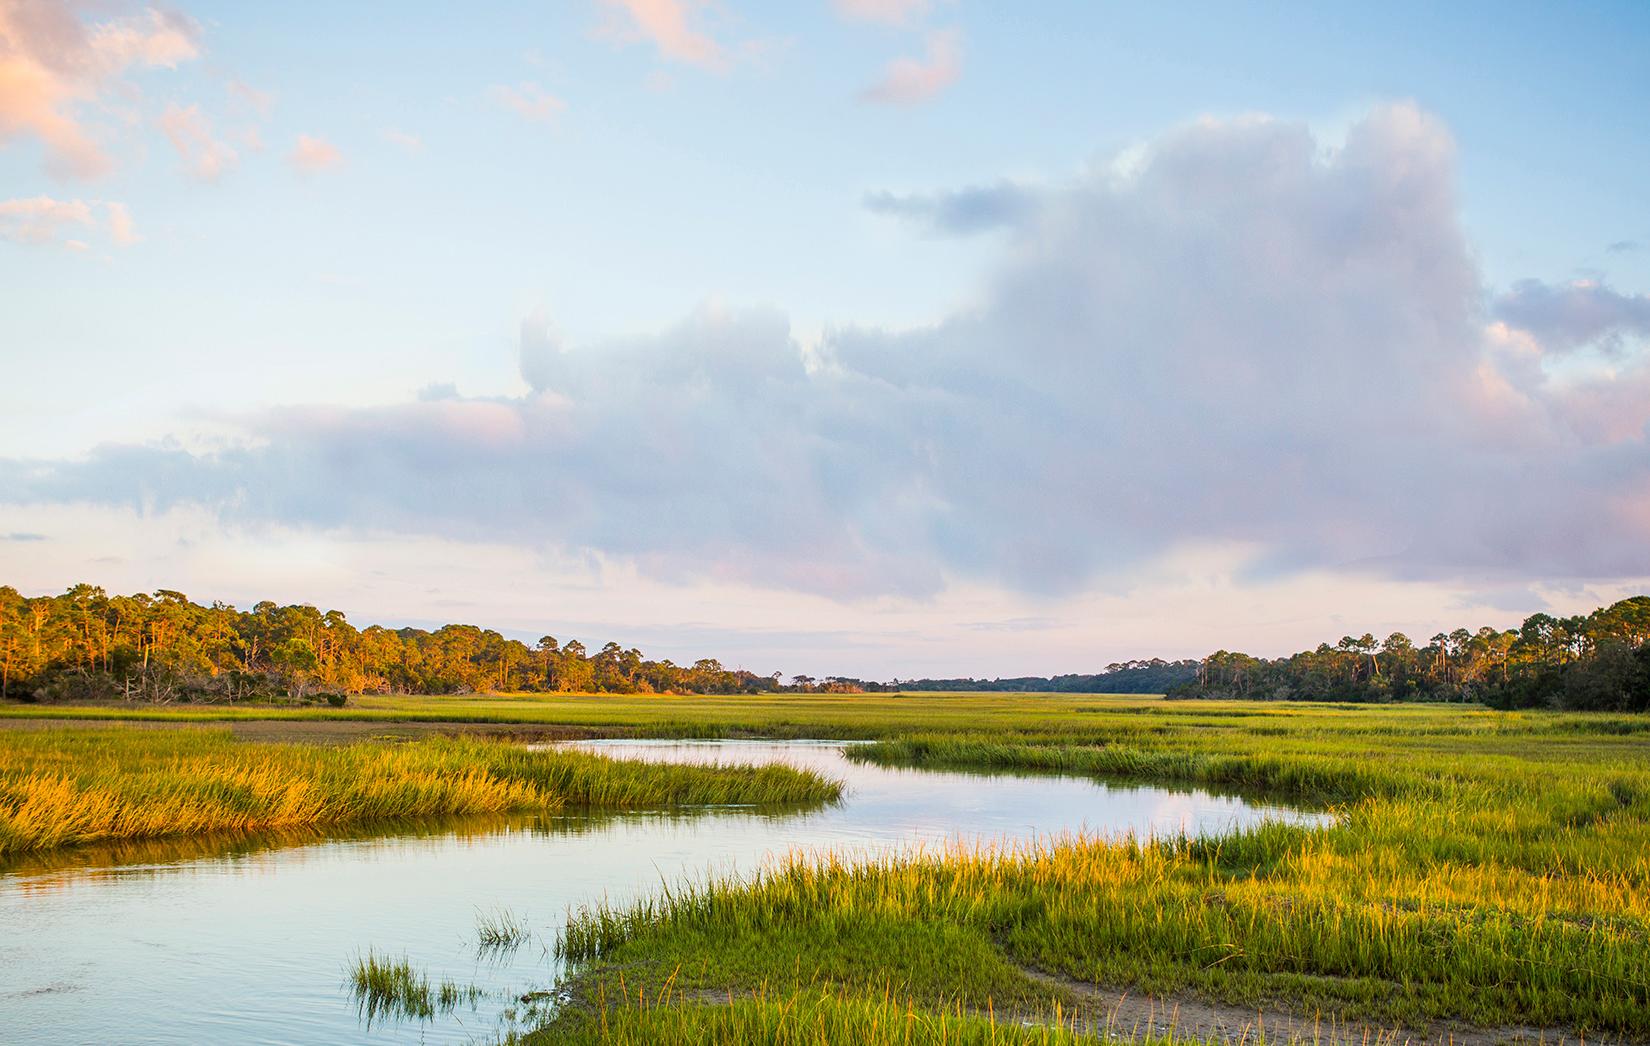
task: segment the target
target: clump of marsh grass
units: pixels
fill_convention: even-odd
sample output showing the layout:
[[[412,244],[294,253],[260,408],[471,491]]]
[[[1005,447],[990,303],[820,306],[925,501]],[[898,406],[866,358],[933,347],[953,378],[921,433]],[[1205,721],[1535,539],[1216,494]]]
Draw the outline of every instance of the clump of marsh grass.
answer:
[[[504,908],[489,912],[478,911],[476,928],[479,947],[482,952],[511,952],[523,944],[531,937],[531,931],[525,919]]]
[[[439,1014],[451,1013],[465,1004],[473,1010],[485,992],[474,984],[461,984],[445,979],[433,986],[425,975],[415,969],[407,958],[393,959],[369,951],[348,972],[347,983],[355,998],[359,1015],[367,1027],[387,1019],[429,1021]]]

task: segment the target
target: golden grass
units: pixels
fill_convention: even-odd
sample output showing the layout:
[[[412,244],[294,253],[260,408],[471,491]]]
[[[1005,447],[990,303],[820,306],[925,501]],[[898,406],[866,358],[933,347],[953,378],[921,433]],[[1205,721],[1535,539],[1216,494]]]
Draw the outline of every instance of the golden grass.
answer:
[[[788,803],[834,801],[841,785],[789,767],[715,768],[621,762],[583,753],[529,750],[508,742],[436,738],[411,743],[317,746],[239,742],[223,730],[110,728],[0,732],[0,856],[87,842],[215,832],[256,832],[410,817],[558,810],[570,806],[597,809],[656,809],[737,803]]]

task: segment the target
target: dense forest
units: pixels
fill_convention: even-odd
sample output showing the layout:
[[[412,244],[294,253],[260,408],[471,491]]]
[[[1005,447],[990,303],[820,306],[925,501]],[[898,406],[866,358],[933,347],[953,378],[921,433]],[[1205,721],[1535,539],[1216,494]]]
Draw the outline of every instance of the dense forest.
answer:
[[[201,605],[174,591],[111,597],[102,588],[81,584],[61,595],[26,598],[10,587],[0,587],[0,695],[15,700],[239,701],[252,699],[346,702],[347,695],[368,692],[456,693],[498,691],[741,693],[796,689],[822,691],[866,689],[875,685],[842,678],[800,679],[783,687],[777,673],[765,676],[704,659],[687,666],[645,659],[638,650],[610,643],[592,652],[575,640],[562,643],[547,635],[531,646],[475,625],[453,624],[434,630],[352,626],[341,612],[262,602],[245,612],[221,603]]]
[[[897,688],[904,691],[1059,693],[1126,693],[1131,694],[1162,693],[1196,679],[1200,663],[1196,660],[1167,661],[1155,658],[1148,660],[1134,660],[1108,664],[1100,674],[1069,674],[1046,677],[1035,676],[988,679],[960,678],[923,679],[897,681]]]
[[[1407,701],[1474,701],[1502,708],[1548,707],[1581,710],[1650,711],[1650,596],[1636,596],[1584,615],[1560,618],[1542,613],[1532,615],[1518,628],[1503,631],[1490,627],[1436,634],[1424,646],[1397,632],[1380,641],[1368,634],[1272,660],[1221,650],[1203,659],[1193,679],[1169,692],[1171,697],[1221,697],[1288,700]]]

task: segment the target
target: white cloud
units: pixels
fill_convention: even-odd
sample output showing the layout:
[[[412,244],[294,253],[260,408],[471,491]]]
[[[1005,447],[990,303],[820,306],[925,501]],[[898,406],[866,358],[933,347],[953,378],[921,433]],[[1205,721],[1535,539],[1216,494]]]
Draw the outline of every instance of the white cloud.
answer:
[[[133,68],[172,68],[199,55],[199,28],[185,16],[149,7],[137,15],[88,23],[81,20],[74,4],[47,1],[38,3],[7,3],[0,6],[0,144],[27,134],[45,145],[48,167],[54,174],[85,178],[106,174],[113,164],[102,142],[100,128],[85,121],[85,110],[99,108],[110,85]]]
[[[531,122],[544,123],[552,121],[566,109],[566,101],[549,93],[539,84],[532,82],[523,82],[515,86],[495,85],[489,93],[496,104],[515,113],[522,118]]]
[[[839,597],[925,596],[970,585],[1046,594],[1133,586],[1191,548],[1242,549],[1235,584],[1270,586],[1307,571],[1487,591],[1535,582],[1589,583],[1650,575],[1650,359],[1626,353],[1606,377],[1548,375],[1536,336],[1489,320],[1490,303],[1461,227],[1454,188],[1453,144],[1444,126],[1412,105],[1376,109],[1337,142],[1319,141],[1306,125],[1262,118],[1208,120],[1161,135],[1125,166],[1103,165],[1069,183],[1018,189],[1013,207],[992,217],[1004,232],[1001,259],[972,305],[923,330],[836,327],[806,356],[783,313],[707,307],[661,334],[592,347],[566,346],[536,317],[521,330],[521,374],[532,390],[522,397],[439,397],[387,407],[284,409],[242,419],[243,440],[215,455],[144,446],[106,446],[79,463],[0,462],[0,499],[152,506],[209,504],[231,522],[480,540],[604,557],[658,581],[746,585]]]
[[[861,94],[862,100],[884,104],[913,105],[931,100],[953,84],[960,77],[962,61],[962,36],[960,30],[948,29],[927,34],[925,55],[921,58],[902,57],[889,63],[878,82],[865,89]]]
[[[234,148],[214,136],[210,122],[202,113],[198,105],[181,106],[171,102],[160,118],[161,127],[181,159],[187,172],[201,181],[216,181],[238,164],[239,156]]]
[[[313,174],[335,169],[343,163],[343,157],[337,147],[325,139],[305,134],[299,134],[293,151],[288,155],[288,162],[301,174]]]

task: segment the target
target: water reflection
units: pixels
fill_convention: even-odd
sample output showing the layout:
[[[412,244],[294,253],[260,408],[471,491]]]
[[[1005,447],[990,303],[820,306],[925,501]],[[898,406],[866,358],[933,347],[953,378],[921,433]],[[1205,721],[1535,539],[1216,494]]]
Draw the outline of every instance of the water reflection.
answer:
[[[814,768],[849,783],[843,802],[813,808],[425,820],[322,835],[312,832],[122,844],[64,852],[8,867],[0,880],[0,1005],[7,1042],[463,1042],[490,1037],[519,998],[554,985],[558,972],[549,948],[568,908],[604,899],[624,901],[689,877],[742,873],[791,848],[868,855],[953,841],[1020,842],[1066,832],[1203,833],[1276,817],[1310,816],[1204,792],[1116,786],[1073,777],[965,774],[875,767],[848,761],[840,744],[723,742],[586,742],[578,746],[616,756],[685,761],[754,762],[780,760]],[[361,1023],[347,988],[351,963],[369,953],[404,958],[439,998],[440,985],[476,986],[481,993],[453,1011],[400,1021]],[[480,948],[484,914],[503,910],[525,920],[531,940],[514,950]]]

